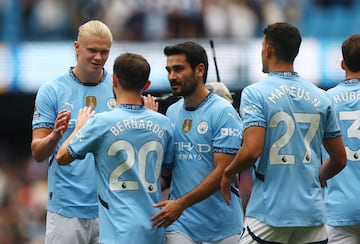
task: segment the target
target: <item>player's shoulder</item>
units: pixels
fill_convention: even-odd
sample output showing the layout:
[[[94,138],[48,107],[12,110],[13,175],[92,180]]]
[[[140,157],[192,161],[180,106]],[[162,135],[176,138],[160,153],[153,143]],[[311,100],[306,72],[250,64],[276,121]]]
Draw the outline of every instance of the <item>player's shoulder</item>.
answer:
[[[114,111],[110,110],[112,111],[104,111],[96,113],[90,117],[89,121],[91,121],[92,127],[96,127],[102,129],[102,128],[106,128],[110,125],[114,124],[121,119],[121,115],[120,117],[119,114]]]
[[[254,83],[248,85],[243,88],[241,92],[241,99],[242,101],[251,100],[262,100],[267,96],[266,93],[270,93],[274,89],[270,82],[266,82],[265,80],[261,80],[261,81]]]
[[[117,114],[115,110],[109,110],[111,111],[106,111],[96,112],[95,110],[96,114],[95,112],[94,117],[105,119],[110,119],[115,117],[116,119],[117,115]]]
[[[156,111],[155,111],[148,109],[147,110],[151,118],[157,121],[161,124],[167,123],[169,124],[171,123],[169,118],[163,114]]]
[[[42,97],[47,97],[51,99],[55,99],[57,97],[58,91],[62,91],[64,89],[59,88],[59,87],[55,82],[55,80],[51,80],[44,83],[40,86],[37,92],[37,97],[38,99]]]
[[[212,94],[210,98],[209,99],[209,103],[205,110],[208,110],[216,113],[220,113],[224,111],[232,111],[232,110],[236,111],[234,107],[229,101],[222,97],[216,94]]]
[[[311,89],[313,90],[311,91],[319,96],[319,98],[327,99],[325,100],[330,99],[330,97],[326,90],[323,89],[318,86],[312,82],[308,81],[307,80],[307,84],[310,90]]]
[[[272,79],[275,79],[272,77],[267,77],[257,82],[252,83],[247,85],[243,88],[243,92],[266,92],[273,87],[274,87],[274,83],[273,83]]]
[[[325,91],[329,94],[332,95],[342,91],[346,90],[347,88],[344,83],[341,82],[335,86],[332,87]],[[360,90],[360,85],[359,88]]]
[[[68,82],[70,78],[68,74],[64,74],[62,75],[61,75],[45,82],[40,86],[39,90],[42,89],[42,90],[57,89],[64,87],[67,87],[72,83]]]
[[[167,113],[170,112],[177,111],[184,108],[184,100],[185,99],[181,98],[179,100],[172,104],[167,108]]]

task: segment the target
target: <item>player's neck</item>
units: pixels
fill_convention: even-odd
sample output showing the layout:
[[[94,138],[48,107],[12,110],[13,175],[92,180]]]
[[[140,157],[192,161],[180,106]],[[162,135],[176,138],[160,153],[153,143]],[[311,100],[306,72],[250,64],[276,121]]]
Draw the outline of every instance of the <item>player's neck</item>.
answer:
[[[210,93],[208,89],[204,86],[199,86],[197,90],[192,94],[191,95],[184,98],[184,104],[186,108],[197,108],[201,103],[209,94]]]
[[[269,65],[269,72],[294,72],[294,68],[292,63],[282,62],[275,62]]]
[[[117,104],[127,104],[138,105],[142,105],[143,103],[140,95],[135,93],[122,93],[117,95],[117,99],[116,100]]]
[[[80,68],[76,67],[74,67],[72,71],[73,71],[73,73],[77,78],[80,82],[85,83],[91,83],[96,84],[100,82],[103,76],[103,69],[101,69],[101,71],[94,73],[83,72]]]
[[[360,72],[352,72],[349,70],[344,70],[346,71],[345,74],[347,80],[354,79],[360,79]]]

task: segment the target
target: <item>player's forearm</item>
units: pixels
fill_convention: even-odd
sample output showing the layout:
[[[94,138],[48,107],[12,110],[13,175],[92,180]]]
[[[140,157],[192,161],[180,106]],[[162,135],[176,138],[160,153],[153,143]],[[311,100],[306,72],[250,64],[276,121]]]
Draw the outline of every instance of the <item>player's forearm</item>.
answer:
[[[91,116],[95,114],[95,111],[92,110],[92,107],[88,106],[84,107],[85,108],[80,109],[78,115],[75,128],[68,138],[67,137],[61,146],[56,156],[56,159],[59,165],[66,165],[72,162],[74,159],[70,154],[67,149],[67,148],[71,141],[85,124]]]
[[[60,147],[56,156],[56,160],[58,164],[62,165],[66,165],[70,163],[74,160],[70,154],[67,149],[67,147],[72,139],[74,138],[77,133],[79,129],[80,128],[76,128],[72,133],[63,143]]]
[[[180,198],[178,199],[184,207],[184,209],[189,207],[207,198],[216,192],[220,187],[220,183],[222,175],[223,170],[217,169],[216,169],[210,173],[201,183],[190,192],[184,195]]]
[[[331,178],[333,177],[337,174],[345,167],[346,163],[346,161],[338,161],[338,162],[330,158],[328,158],[324,164],[322,166],[320,172],[320,181],[322,186],[324,186],[326,181]]]
[[[337,138],[333,138],[324,140],[324,145],[329,155],[329,158],[322,165],[320,171],[320,181],[322,186],[324,186],[326,181],[327,180],[331,178],[341,171],[346,165],[346,155],[345,148],[343,142],[342,137],[335,137]]]
[[[233,177],[235,174],[240,173],[246,170],[252,166],[261,155],[263,150],[263,146],[265,138],[265,133],[266,131],[264,127],[256,126],[252,126],[245,129],[243,137],[243,143],[240,148],[234,159],[226,168],[224,172],[225,176],[229,178]]]
[[[241,147],[233,161],[225,168],[224,173],[226,177],[231,178],[237,174],[242,172],[250,168],[256,161],[259,155],[257,154],[252,155],[246,153],[246,149],[243,147],[242,149]]]
[[[39,162],[42,162],[46,160],[53,154],[56,147],[59,141],[60,140],[53,137],[52,137],[50,133],[49,135],[43,138],[33,139],[31,146],[32,154],[34,159]]]

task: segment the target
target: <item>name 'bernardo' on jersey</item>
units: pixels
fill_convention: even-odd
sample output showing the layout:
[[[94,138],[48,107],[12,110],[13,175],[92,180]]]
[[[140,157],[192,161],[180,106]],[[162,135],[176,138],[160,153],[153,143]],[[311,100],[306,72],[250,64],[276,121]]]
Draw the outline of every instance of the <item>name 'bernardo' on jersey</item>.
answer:
[[[268,97],[269,101],[273,103],[274,104],[276,104],[277,100],[278,100],[286,95],[289,95],[293,97],[296,97],[304,99],[306,101],[311,101],[311,104],[315,107],[316,107],[320,104],[320,100],[317,98],[312,98],[311,96],[311,92],[307,91],[303,88],[301,88],[294,86],[280,85],[280,86],[272,91]]]
[[[125,119],[121,121],[116,122],[116,124],[110,128],[111,133],[115,136],[117,136],[122,132],[123,132],[128,129],[145,129],[157,134],[158,138],[162,138],[164,134],[164,130],[160,128],[159,124],[155,123],[151,120],[138,119],[134,118],[132,119]]]

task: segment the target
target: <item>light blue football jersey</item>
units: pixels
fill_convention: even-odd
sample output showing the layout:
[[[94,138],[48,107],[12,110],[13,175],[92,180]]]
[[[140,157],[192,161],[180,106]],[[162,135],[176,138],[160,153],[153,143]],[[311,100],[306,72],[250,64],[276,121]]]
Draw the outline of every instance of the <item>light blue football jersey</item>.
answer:
[[[194,110],[186,110],[184,106],[184,100],[182,99],[168,108],[167,115],[175,126],[175,162],[172,171],[172,177],[170,189],[170,199],[177,199],[190,191],[200,184],[215,168],[213,157],[213,152],[236,154],[240,146],[242,137],[242,124],[239,116],[237,112],[229,102],[211,92],[208,97]],[[241,233],[243,224],[243,214],[240,199],[233,194],[231,204],[227,205],[223,198],[220,189],[206,199],[184,210],[180,218],[167,228],[167,231],[180,231],[196,241],[212,242],[217,241],[232,235]]]
[[[99,215],[100,243],[121,243],[158,244],[162,243],[164,229],[153,227],[150,218],[160,210],[151,206],[161,201],[160,173],[163,164],[171,164],[174,159],[173,127],[168,118],[161,114],[148,109],[141,105],[121,105],[113,111],[101,113],[91,117],[68,146],[68,150],[74,158],[83,158],[89,151],[94,155],[96,168],[96,180],[98,185],[99,199]]]
[[[360,206],[359,202],[360,190],[359,186],[360,184],[360,79],[351,79],[340,82],[336,87],[328,90],[328,94],[330,95],[334,102],[336,113],[340,125],[347,156],[347,165],[343,170],[328,181],[325,190],[327,224],[335,226],[342,226],[360,224]]]
[[[55,157],[60,146],[64,141],[73,131],[79,110],[86,105],[94,107],[95,111],[99,112],[111,110],[115,104],[112,89],[112,77],[104,69],[104,75],[100,83],[94,86],[86,86],[77,79],[69,68],[69,72],[53,81],[45,83],[41,86],[37,94],[36,98],[32,124],[33,130],[39,128],[53,128],[55,123],[58,112],[64,109],[71,111],[71,118],[69,122],[69,127],[60,141],[54,152],[49,158],[48,175],[48,197],[47,210],[67,217],[90,218],[98,217],[98,212],[96,186],[94,179],[95,177],[95,168],[92,155],[88,154],[84,160],[79,161],[77,160],[66,166],[61,166],[57,164]]]
[[[320,152],[323,138],[332,138],[340,136],[340,132],[332,102],[325,92],[311,83],[302,79],[296,72],[272,72],[266,79],[245,88],[242,93],[240,107],[240,114],[243,120],[245,129],[251,126],[260,126],[266,128],[266,132],[263,152],[254,165],[253,182],[252,192],[247,206],[246,215],[272,226],[282,227],[291,226],[317,226],[325,223],[325,210],[319,176],[321,165]]]

